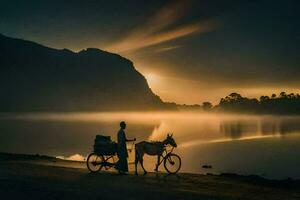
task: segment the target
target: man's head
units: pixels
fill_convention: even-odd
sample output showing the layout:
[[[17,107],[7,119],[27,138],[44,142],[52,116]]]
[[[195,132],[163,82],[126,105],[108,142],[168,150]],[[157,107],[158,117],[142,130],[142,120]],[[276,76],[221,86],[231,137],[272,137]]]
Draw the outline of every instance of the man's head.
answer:
[[[121,123],[120,121],[120,126],[123,130],[124,129],[126,128],[126,123],[123,121]]]

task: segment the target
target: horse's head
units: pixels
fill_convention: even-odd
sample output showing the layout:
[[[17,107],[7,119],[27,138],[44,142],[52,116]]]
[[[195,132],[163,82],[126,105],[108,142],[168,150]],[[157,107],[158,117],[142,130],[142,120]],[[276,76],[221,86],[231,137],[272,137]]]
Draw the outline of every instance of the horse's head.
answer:
[[[170,144],[171,146],[176,147],[177,147],[177,145],[173,137],[173,134],[169,135],[168,133],[166,140],[165,138],[165,144],[168,145]]]

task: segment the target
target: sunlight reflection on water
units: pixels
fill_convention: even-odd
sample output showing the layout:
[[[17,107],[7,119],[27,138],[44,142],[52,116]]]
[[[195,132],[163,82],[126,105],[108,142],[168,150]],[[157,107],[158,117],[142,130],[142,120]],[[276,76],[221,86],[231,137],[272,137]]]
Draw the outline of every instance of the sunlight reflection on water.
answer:
[[[51,155],[60,155],[63,159],[80,160],[85,158],[92,149],[93,141],[96,134],[110,135],[115,140],[119,127],[118,123],[123,120],[127,121],[128,127],[126,131],[128,138],[136,137],[138,141],[147,140],[157,141],[165,139],[167,133],[172,133],[178,145],[176,151],[183,159],[182,171],[203,173],[210,172],[216,173],[227,172],[238,172],[248,174],[257,174],[272,177],[300,177],[298,170],[300,166],[299,157],[300,147],[299,143],[300,125],[300,118],[296,116],[267,116],[201,113],[189,112],[139,112],[117,113],[0,113],[0,151],[22,153],[39,153]],[[152,170],[154,165],[155,158],[148,158],[147,167]],[[201,169],[202,164],[210,164],[215,167],[209,171]],[[285,171],[284,166],[289,166],[289,172]],[[283,161],[287,165],[282,165]]]

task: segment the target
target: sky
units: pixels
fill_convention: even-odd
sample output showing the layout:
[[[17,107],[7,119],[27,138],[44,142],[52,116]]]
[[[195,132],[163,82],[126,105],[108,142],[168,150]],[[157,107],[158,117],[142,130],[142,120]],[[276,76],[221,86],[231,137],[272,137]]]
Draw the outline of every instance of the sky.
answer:
[[[257,97],[283,91],[300,93],[300,1],[294,0],[191,0],[171,0],[145,1],[137,0],[119,1],[115,0],[105,1],[54,0],[34,1],[0,0],[0,33],[5,35],[34,41],[50,47],[61,49],[66,48],[77,51],[91,47],[94,47],[119,54],[132,60],[137,70],[145,76],[152,90],[165,101],[189,104],[200,104],[204,101],[210,101],[215,104],[223,97],[234,91],[250,97]]]

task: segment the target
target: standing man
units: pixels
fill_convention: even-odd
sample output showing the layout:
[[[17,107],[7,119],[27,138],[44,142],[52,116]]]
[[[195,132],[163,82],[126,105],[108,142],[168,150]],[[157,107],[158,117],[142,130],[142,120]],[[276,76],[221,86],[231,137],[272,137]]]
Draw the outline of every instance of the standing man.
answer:
[[[135,138],[131,140],[127,139],[124,131],[126,127],[126,123],[123,121],[121,122],[120,123],[120,129],[117,134],[118,145],[117,146],[117,154],[119,159],[115,167],[119,172],[121,174],[126,174],[127,171],[128,173],[128,165],[127,160],[128,154],[127,149],[126,142],[135,141],[137,140]]]

